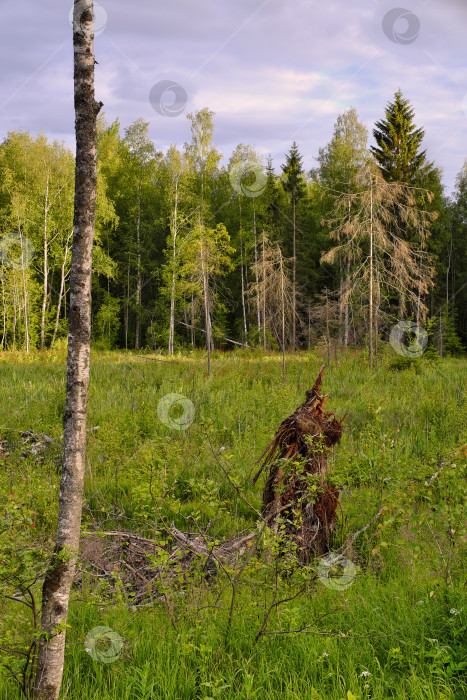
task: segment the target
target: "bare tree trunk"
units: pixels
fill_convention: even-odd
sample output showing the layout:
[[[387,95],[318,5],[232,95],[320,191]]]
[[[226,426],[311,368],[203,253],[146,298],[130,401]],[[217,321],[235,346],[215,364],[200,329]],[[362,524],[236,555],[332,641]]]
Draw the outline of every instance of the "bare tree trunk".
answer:
[[[440,357],[443,357],[443,339],[442,318],[442,313],[440,309],[439,316],[439,353]]]
[[[243,342],[246,342],[247,334],[248,333],[247,326],[247,320],[245,302],[245,293],[244,272],[243,249],[242,241],[240,241],[241,265],[241,285],[242,303],[243,323],[243,327],[244,335]]]
[[[418,326],[420,323],[421,312],[420,308],[421,304],[421,298],[422,276],[422,261],[420,256],[419,267],[419,278],[417,298],[416,315],[416,325]]]
[[[208,376],[211,372],[211,347],[212,339],[210,313],[209,290],[208,275],[206,267],[205,254],[205,248],[203,239],[201,239],[201,262],[203,286],[205,314],[206,338],[208,369]]]
[[[173,241],[172,270],[171,298],[170,305],[170,316],[169,339],[169,343],[168,352],[169,356],[174,355],[174,346],[175,304],[176,268],[176,255],[177,225],[178,195],[178,180],[175,183],[175,197],[173,217]]]
[[[168,353],[171,357],[174,353],[174,326],[175,304],[175,268],[172,271],[171,295],[170,308],[170,317],[169,334]]]
[[[265,235],[263,229],[262,240],[262,262],[263,272],[262,270],[263,278],[263,333],[263,348],[266,353],[267,348],[266,335],[266,275],[265,252]]]
[[[375,365],[378,366],[379,335],[379,315],[381,304],[381,289],[379,271],[378,263],[378,259],[375,250],[374,259],[375,274],[376,290],[376,302],[374,312],[374,349]]]
[[[259,287],[258,262],[257,249],[257,242],[256,219],[256,213],[254,209],[253,219],[254,227],[254,244],[255,266],[255,274],[256,296],[257,316],[257,320],[258,334],[261,330],[261,314],[260,310]]]
[[[18,234],[20,242],[21,254],[21,269],[23,289],[24,307],[24,317],[25,339],[25,347],[27,354],[29,351],[30,340],[29,333],[28,299],[28,294],[26,278],[26,267],[24,255],[24,241],[19,214],[17,211]],[[17,308],[20,312],[20,307]]]
[[[281,286],[281,304],[282,326],[282,360],[283,380],[284,384],[286,379],[285,362],[285,308],[284,285],[284,279],[283,262],[282,253],[280,250],[280,264]]]
[[[349,303],[347,293],[348,295],[348,288],[350,285],[350,258],[348,258],[347,263],[346,286],[345,293],[346,291],[346,299],[344,307],[344,346],[347,347],[349,343]]]
[[[247,334],[247,321],[245,301],[245,294],[244,271],[243,246],[242,239],[242,219],[241,196],[238,201],[239,201],[239,233],[240,249],[241,263],[240,267],[241,277],[241,287],[242,305],[243,327],[243,335],[242,342],[245,343]]]
[[[57,306],[54,328],[53,336],[51,342],[51,349],[54,346],[58,329],[59,323],[59,319],[61,307],[65,286],[65,281],[66,277],[65,273],[66,261],[68,256],[69,248],[69,242],[72,235],[72,231],[66,241],[64,256],[61,271],[61,281]]]
[[[40,339],[40,350],[43,351],[45,346],[46,314],[48,289],[48,231],[49,187],[49,176],[47,176],[46,187],[44,210],[43,250],[43,288],[41,314]]]
[[[137,275],[136,298],[136,321],[135,344],[135,349],[139,350],[141,346],[141,297],[142,289],[141,266],[141,237],[140,233],[141,217],[141,207],[140,194],[138,191],[138,205],[137,228]]]
[[[22,279],[23,283],[24,305],[24,316],[25,338],[25,348],[27,353],[29,353],[30,345],[29,329],[28,300],[28,293],[27,289],[25,268],[26,268],[24,257],[24,246],[23,242],[24,240],[20,229],[21,251],[21,259]]]
[[[16,287],[16,279],[14,275],[13,280],[13,316],[12,339],[12,346],[14,351],[16,348],[16,333],[17,319],[18,297]]]
[[[342,344],[344,335],[342,326],[343,312],[343,303],[342,301],[344,293],[343,267],[342,260],[342,256],[343,255],[339,254],[339,272],[340,276],[339,283],[339,291],[338,314],[338,338],[340,343]]]
[[[370,263],[369,298],[369,366],[371,370],[373,366],[373,188],[373,182],[371,172],[370,175],[370,252],[369,250]]]
[[[292,289],[292,350],[296,351],[296,200],[295,193],[293,193],[293,256]]]
[[[131,254],[129,253],[128,265],[127,270],[127,296],[125,308],[124,319],[124,327],[125,345],[125,349],[128,349],[128,339],[129,317],[130,290],[130,262]]]
[[[451,232],[450,241],[450,242],[448,254],[448,261],[446,269],[446,304],[448,307],[449,301],[449,275],[451,266],[452,254],[452,248],[453,242],[452,238],[452,234]]]
[[[328,290],[326,289],[326,334],[327,356],[327,365],[329,368],[330,364],[330,342],[329,319],[329,309],[328,294]]]
[[[64,417],[63,458],[56,545],[43,585],[41,629],[34,693],[36,700],[58,700],[63,674],[66,628],[70,591],[74,575],[80,536],[86,445],[86,427],[90,358],[92,253],[94,233],[97,161],[96,117],[102,105],[94,100],[93,0],[75,0],[73,26],[76,152],[73,239],[71,268],[66,400]]]
[[[2,298],[2,306],[3,326],[1,346],[2,351],[6,346],[6,305],[5,300],[4,277],[4,269],[2,263],[1,268],[1,276]]]
[[[194,295],[192,290],[191,297],[191,343],[192,347],[195,347],[195,339],[194,318]]]

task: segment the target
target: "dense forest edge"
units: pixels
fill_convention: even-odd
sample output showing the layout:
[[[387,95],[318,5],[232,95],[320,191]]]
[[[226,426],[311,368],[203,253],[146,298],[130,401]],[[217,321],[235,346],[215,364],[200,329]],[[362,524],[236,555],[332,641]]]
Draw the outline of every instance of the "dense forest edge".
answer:
[[[177,349],[255,347],[267,349],[309,349],[322,342],[346,347],[368,345],[377,357],[379,338],[386,340],[400,318],[426,328],[432,349],[440,355],[463,353],[467,339],[467,159],[458,175],[453,195],[444,192],[441,172],[422,149],[424,130],[416,125],[411,103],[398,91],[373,129],[374,146],[368,147],[369,133],[353,108],[338,116],[331,141],[318,151],[315,168],[305,171],[298,144],[292,143],[279,176],[253,147],[239,143],[225,166],[214,142],[214,114],[206,108],[189,115],[192,139],[181,148],[173,145],[163,154],[149,138],[149,124],[140,118],[122,131],[118,120],[109,125],[103,115],[98,121],[98,186],[93,271],[93,344],[99,348],[166,350],[171,356]],[[70,150],[62,144],[22,131],[10,132],[0,147],[1,349],[49,349],[66,340],[73,221],[74,159]]]

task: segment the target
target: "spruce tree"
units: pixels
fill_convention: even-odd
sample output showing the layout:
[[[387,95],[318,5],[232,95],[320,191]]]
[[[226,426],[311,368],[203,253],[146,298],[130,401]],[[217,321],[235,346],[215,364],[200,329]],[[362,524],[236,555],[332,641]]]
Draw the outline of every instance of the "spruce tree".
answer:
[[[281,166],[283,171],[283,178],[282,183],[285,190],[290,196],[292,211],[292,246],[293,268],[292,291],[292,304],[293,308],[292,329],[292,349],[296,350],[296,207],[297,201],[306,193],[306,185],[303,176],[302,156],[300,155],[296,142],[294,141],[286,158],[286,163]]]
[[[443,207],[442,196],[441,172],[427,158],[426,150],[420,150],[425,133],[424,129],[416,126],[414,122],[415,113],[408,99],[404,98],[400,89],[395,94],[393,102],[388,103],[385,112],[385,119],[376,123],[373,132],[377,145],[371,149],[384,179],[389,183],[395,182],[429,193],[426,200],[424,196],[420,199],[418,195],[419,190],[413,190],[415,199],[420,210],[427,209],[433,216],[433,222]],[[399,228],[405,239],[411,246],[421,246],[420,252],[435,253],[439,245],[440,229],[435,225],[428,238],[421,242],[416,231],[408,222],[404,222],[400,209],[396,203],[393,214],[396,227]],[[399,300],[399,314],[405,306],[404,294],[401,292]]]
[[[376,122],[373,134],[378,146],[372,146],[371,149],[386,181],[391,182],[395,181],[411,185],[420,185],[422,180],[433,167],[432,163],[427,162],[426,151],[419,150],[425,134],[424,128],[417,128],[414,122],[415,111],[411,106],[409,100],[403,97],[402,93],[399,89],[395,94],[393,102],[388,103],[385,112],[385,119]]]

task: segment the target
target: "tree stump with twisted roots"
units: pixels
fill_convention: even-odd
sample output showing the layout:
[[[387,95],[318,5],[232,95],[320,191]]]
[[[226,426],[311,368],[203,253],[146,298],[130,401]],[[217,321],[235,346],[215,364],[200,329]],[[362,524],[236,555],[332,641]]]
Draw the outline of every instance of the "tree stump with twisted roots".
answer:
[[[346,416],[338,420],[334,413],[325,411],[324,406],[329,396],[320,394],[324,364],[311,390],[306,391],[306,400],[296,411],[282,422],[274,438],[268,445],[260,458],[261,468],[252,480],[254,484],[262,471],[269,466],[269,474],[263,490],[263,514],[269,526],[286,539],[295,541],[299,552],[300,560],[306,563],[313,556],[320,556],[329,551],[330,534],[334,528],[339,500],[339,491],[327,482],[326,476],[328,472],[327,455],[330,448],[339,442],[342,434],[342,423]]]

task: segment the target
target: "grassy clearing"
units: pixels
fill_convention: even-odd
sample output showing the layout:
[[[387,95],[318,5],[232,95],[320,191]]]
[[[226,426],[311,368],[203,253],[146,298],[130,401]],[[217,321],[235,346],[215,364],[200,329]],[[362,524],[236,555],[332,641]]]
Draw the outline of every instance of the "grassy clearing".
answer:
[[[339,416],[348,411],[343,440],[331,456],[332,478],[342,491],[343,514],[335,533],[335,547],[367,523],[384,506],[384,516],[356,539],[350,556],[357,566],[356,578],[347,590],[330,590],[313,578],[313,570],[287,572],[282,565],[253,559],[239,581],[231,627],[227,634],[232,591],[223,575],[207,583],[200,577],[170,593],[169,602],[133,611],[130,592],[116,588],[111,594],[93,578],[85,578],[73,594],[64,685],[67,698],[259,698],[428,698],[464,698],[467,693],[463,648],[465,641],[465,575],[461,565],[465,542],[465,458],[467,439],[467,360],[445,360],[402,371],[389,370],[390,356],[370,375],[363,354],[351,352],[326,369],[323,388],[331,397],[328,404]],[[261,500],[261,479],[253,488],[249,483],[256,461],[282,419],[301,403],[321,364],[320,356],[303,352],[287,359],[287,382],[282,384],[280,356],[238,352],[214,355],[213,375],[207,378],[201,353],[176,357],[174,363],[157,356],[138,357],[130,353],[94,353],[89,414],[90,431],[83,531],[108,530],[137,531],[147,536],[166,537],[171,523],[186,531],[211,525],[212,537],[226,538],[255,527]],[[1,524],[8,557],[18,549],[28,567],[35,556],[46,561],[55,525],[65,381],[63,352],[32,356],[0,354],[0,441],[0,494],[8,504]],[[125,642],[115,663],[98,662],[85,652],[83,641],[90,629],[102,625],[115,629]],[[174,392],[189,398],[195,408],[194,419],[188,430],[175,430],[162,424],[157,410],[160,399]],[[0,634],[16,640],[29,633],[27,618],[14,602],[7,602]],[[294,596],[305,583],[305,592],[271,612],[265,631],[283,633],[312,624],[306,633],[269,634],[253,644],[275,592],[284,598]],[[27,430],[44,433],[55,441],[37,449],[20,434]],[[0,700],[19,697],[14,685],[0,674]]]

